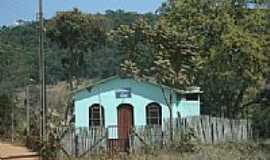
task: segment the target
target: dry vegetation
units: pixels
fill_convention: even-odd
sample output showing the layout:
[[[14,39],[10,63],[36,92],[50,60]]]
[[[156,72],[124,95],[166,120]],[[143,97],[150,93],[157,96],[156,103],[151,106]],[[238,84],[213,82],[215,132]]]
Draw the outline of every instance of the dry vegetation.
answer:
[[[88,159],[95,160],[104,160],[108,159],[119,160],[270,160],[270,146],[255,145],[239,144],[228,144],[224,145],[197,145],[195,151],[191,152],[185,152],[183,153],[175,151],[156,151],[149,154],[138,153],[129,155],[125,154],[117,154],[111,155],[113,154],[92,155],[84,159],[77,159],[80,160],[84,160]]]

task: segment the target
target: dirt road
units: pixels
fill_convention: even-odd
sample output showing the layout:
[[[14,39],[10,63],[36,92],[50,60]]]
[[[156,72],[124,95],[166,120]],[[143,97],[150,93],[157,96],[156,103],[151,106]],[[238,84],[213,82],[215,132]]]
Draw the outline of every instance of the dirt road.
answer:
[[[25,147],[23,146],[18,146],[9,144],[5,144],[0,142],[0,160],[39,160],[38,156],[37,156],[38,154],[34,152],[32,152]]]

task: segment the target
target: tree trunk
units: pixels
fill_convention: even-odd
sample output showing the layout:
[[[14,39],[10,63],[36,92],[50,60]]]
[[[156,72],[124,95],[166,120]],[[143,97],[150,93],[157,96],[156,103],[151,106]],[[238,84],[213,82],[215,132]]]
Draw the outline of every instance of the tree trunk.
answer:
[[[71,92],[73,89],[74,89],[72,75],[71,77],[69,73],[68,81],[67,79],[69,86]]]
[[[170,138],[171,144],[173,141],[173,111],[172,113],[173,105],[173,97],[172,92],[170,92],[169,99],[169,104],[170,118]]]
[[[172,106],[169,106],[170,118],[169,119],[170,123],[169,121],[170,125],[169,123],[170,133],[170,141],[173,142],[173,119]]]
[[[165,101],[169,110],[169,128],[170,132],[169,130],[170,141],[172,144],[173,140],[173,111],[172,113],[173,105],[173,96],[172,91],[170,91],[169,96],[169,98],[167,98],[164,88],[162,88],[162,91],[164,98]]]

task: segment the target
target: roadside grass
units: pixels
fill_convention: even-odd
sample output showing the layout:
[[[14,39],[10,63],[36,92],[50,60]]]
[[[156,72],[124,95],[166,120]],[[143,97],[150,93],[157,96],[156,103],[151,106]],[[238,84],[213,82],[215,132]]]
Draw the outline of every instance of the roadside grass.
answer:
[[[126,153],[110,154],[95,154],[89,155],[84,158],[79,159],[77,158],[72,158],[72,160],[105,160],[109,159],[114,160],[270,160],[270,145],[245,144],[222,144],[218,145],[196,145],[196,149],[191,152],[186,152],[178,151],[174,149],[170,150],[156,150],[151,152],[143,153],[144,152],[127,154]],[[61,160],[68,160],[66,159],[58,159]]]

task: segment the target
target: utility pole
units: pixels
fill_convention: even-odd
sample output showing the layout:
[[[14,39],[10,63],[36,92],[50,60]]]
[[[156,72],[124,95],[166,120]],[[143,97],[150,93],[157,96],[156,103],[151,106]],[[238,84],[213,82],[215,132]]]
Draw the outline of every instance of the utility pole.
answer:
[[[43,11],[43,1],[41,0],[39,0],[39,39],[39,64],[40,88],[40,95],[41,113],[41,133],[41,137],[43,141],[45,141],[47,136],[46,128],[47,128],[46,114],[47,110],[46,105],[46,92],[45,73],[45,68],[44,49],[44,30]]]
[[[26,90],[26,112],[27,126],[27,138],[29,138],[30,134],[30,103],[29,105],[30,101],[29,95],[30,97],[29,92],[29,85],[27,85]]]
[[[11,124],[12,122],[11,127],[12,132],[11,137],[11,141],[13,144],[14,140],[15,131],[14,127],[15,129],[14,124],[14,105],[12,102],[11,107],[11,111],[12,109],[11,116]]]

